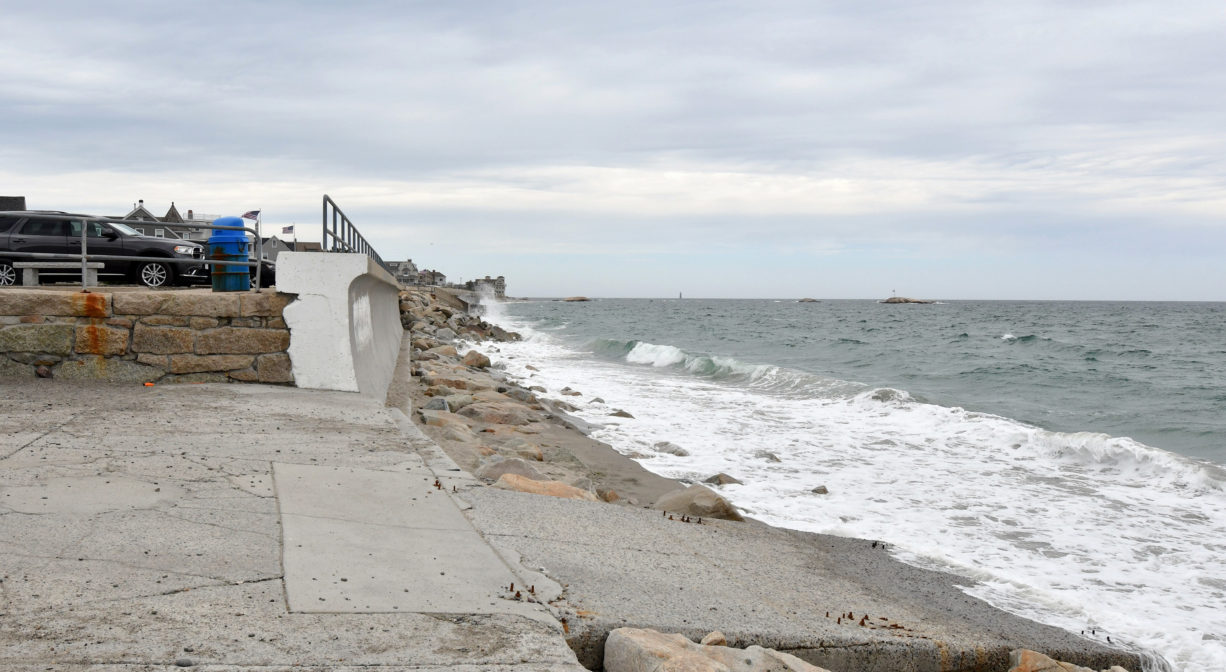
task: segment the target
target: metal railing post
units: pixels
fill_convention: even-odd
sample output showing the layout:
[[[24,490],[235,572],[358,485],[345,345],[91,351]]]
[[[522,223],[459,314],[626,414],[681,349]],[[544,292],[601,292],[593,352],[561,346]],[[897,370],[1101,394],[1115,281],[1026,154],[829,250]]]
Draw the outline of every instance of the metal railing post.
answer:
[[[82,220],[81,239],[81,271],[82,293],[88,292],[88,277],[87,273],[88,263],[87,240],[87,230],[88,222]]]

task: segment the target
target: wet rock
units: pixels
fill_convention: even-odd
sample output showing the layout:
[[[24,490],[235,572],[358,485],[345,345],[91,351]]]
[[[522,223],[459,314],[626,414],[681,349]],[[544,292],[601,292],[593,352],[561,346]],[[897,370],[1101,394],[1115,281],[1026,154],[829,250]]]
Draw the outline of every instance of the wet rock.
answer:
[[[829,494],[828,488],[824,485],[819,485],[811,490],[812,493],[817,494],[824,495]]]
[[[441,356],[455,357],[459,355],[455,347],[451,345],[439,345],[426,351]]]
[[[721,472],[704,480],[703,482],[718,485],[739,484],[743,484],[743,482],[725,473]]]
[[[608,414],[613,417],[617,417],[633,419],[635,417],[628,412],[621,409],[617,409],[612,412]]]
[[[42,378],[48,378],[48,379],[53,377],[52,370],[44,365],[39,365],[35,370],[37,377]]]
[[[508,389],[506,393],[509,397],[521,402],[529,404],[537,403],[538,400],[536,396],[526,389],[516,387]]]
[[[658,452],[670,454],[681,457],[685,457],[691,455],[688,451],[668,441],[656,442],[652,447]]]
[[[743,517],[733,504],[726,499],[703,485],[692,485],[692,486],[665,494],[658,499],[653,508],[699,517],[714,518],[737,521],[744,521]]]
[[[568,386],[563,388],[560,391],[561,394],[567,396],[582,396],[581,392],[574,390]]]
[[[434,333],[434,337],[440,341],[447,342],[454,340],[457,334],[452,329],[444,327],[439,329]]]
[[[471,350],[463,356],[462,363],[466,366],[477,368],[488,368],[491,364],[490,359],[485,355],[474,350]]]
[[[771,452],[767,451],[758,451],[754,453],[754,457],[765,460],[769,462],[779,463],[781,460],[777,455]]]

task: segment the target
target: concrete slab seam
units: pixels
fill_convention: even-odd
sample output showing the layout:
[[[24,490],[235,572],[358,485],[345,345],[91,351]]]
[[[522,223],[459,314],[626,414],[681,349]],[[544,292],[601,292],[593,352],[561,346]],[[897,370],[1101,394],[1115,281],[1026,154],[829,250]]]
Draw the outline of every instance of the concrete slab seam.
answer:
[[[284,525],[279,522],[277,543],[279,551],[277,559],[280,570],[281,590],[281,605],[286,614],[290,613],[288,589],[286,583]],[[272,490],[276,508],[277,521],[281,521],[285,518],[282,510],[280,493],[277,487],[277,481],[274,475],[275,462],[267,460],[269,480],[269,486]]]

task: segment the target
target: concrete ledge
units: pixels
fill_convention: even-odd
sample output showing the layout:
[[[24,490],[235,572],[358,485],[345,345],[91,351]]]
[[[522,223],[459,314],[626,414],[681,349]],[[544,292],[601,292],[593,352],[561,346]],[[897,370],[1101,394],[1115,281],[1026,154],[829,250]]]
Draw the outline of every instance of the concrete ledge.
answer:
[[[305,388],[359,392],[385,398],[394,373],[403,332],[400,322],[398,298],[399,287],[394,278],[368,257],[360,254],[286,252],[278,257],[278,291],[297,295],[297,299],[284,309],[284,318],[291,332],[289,351],[296,385]]]

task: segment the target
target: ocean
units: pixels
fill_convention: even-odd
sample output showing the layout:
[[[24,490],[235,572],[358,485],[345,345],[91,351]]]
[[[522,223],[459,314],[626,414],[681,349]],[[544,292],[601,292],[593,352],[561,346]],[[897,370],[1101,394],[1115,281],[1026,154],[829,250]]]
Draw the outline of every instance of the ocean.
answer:
[[[868,301],[610,299],[587,302],[532,301],[491,305],[487,319],[524,334],[523,342],[498,344],[492,357],[529,385],[580,390],[575,415],[600,426],[592,435],[663,475],[697,482],[721,471],[744,482],[718,489],[750,515],[777,526],[884,541],[900,561],[970,577],[977,582],[968,592],[1010,612],[1154,654],[1148,671],[1218,672],[1226,666],[1226,303],[984,302],[891,305]],[[657,451],[660,441],[682,447],[687,456]],[[610,417],[619,408],[634,418]]]

